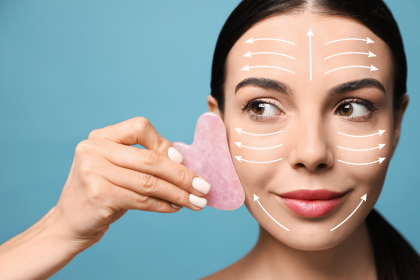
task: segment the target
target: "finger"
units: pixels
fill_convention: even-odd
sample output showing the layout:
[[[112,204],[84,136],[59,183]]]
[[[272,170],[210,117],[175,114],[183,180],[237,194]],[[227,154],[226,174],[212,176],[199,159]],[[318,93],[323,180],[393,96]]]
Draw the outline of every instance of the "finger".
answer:
[[[139,144],[149,150],[155,151],[166,157],[170,158],[176,162],[181,163],[183,159],[181,154],[174,148],[171,142],[163,137],[158,133],[150,122],[150,121],[143,117],[137,117],[116,124],[92,131],[89,135],[89,139],[102,138],[117,143],[127,145],[134,145]]]
[[[137,171],[155,176],[173,184],[186,191],[199,197],[203,196],[209,192],[211,187],[209,183],[188,168],[171,160],[152,150],[141,149],[134,147],[117,144],[109,141],[95,140],[90,140],[92,143],[92,149],[96,149],[96,152],[113,164],[124,168]]]
[[[138,210],[165,213],[173,213],[179,211],[181,208],[172,205],[172,203],[160,199],[139,194],[130,190],[116,186],[104,178],[101,180],[97,180],[95,184],[90,185],[87,190],[87,195],[90,202],[93,206],[107,210],[106,207],[114,212],[121,210]],[[104,213],[107,215],[108,210]]]
[[[152,175],[139,172],[114,165],[108,162],[97,163],[98,165],[95,172],[107,178],[108,181],[117,186],[128,189],[142,195],[156,198],[173,203],[177,205],[184,206],[192,210],[197,211],[202,210],[207,203],[207,200],[193,195],[173,184]]]

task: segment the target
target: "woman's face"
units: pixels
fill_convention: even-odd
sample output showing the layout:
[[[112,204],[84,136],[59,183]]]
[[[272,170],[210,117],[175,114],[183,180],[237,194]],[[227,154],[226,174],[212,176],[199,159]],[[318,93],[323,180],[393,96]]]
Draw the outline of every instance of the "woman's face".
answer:
[[[246,194],[246,206],[262,227],[281,242],[298,249],[315,250],[330,248],[341,242],[361,225],[379,197],[390,160],[398,138],[399,130],[394,128],[393,101],[393,71],[389,51],[382,40],[360,23],[349,19],[304,14],[275,16],[256,24],[237,41],[228,56],[225,86],[225,104],[224,119],[232,159]],[[331,41],[348,38],[358,38],[366,40],[343,40],[326,44]],[[361,204],[349,219],[337,228],[331,231],[351,214]],[[347,66],[361,66],[338,69],[334,71],[328,71]],[[282,229],[273,219],[289,230]],[[375,43],[367,43],[367,36]],[[371,72],[371,65],[378,69]],[[267,38],[289,41],[266,40]],[[314,36],[308,35],[310,28]],[[379,136],[380,129],[386,131]],[[254,201],[254,194],[260,198]],[[360,199],[366,194],[366,201]],[[247,42],[252,37],[253,43]],[[365,137],[350,137],[372,135]],[[385,158],[381,163],[379,158]]]

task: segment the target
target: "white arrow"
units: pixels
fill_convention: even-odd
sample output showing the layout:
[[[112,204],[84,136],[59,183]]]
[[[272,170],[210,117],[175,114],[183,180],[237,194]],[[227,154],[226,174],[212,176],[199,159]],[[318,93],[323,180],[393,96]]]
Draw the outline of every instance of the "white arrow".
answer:
[[[241,136],[241,133],[248,134],[248,135],[261,136],[266,136],[280,133],[283,131],[281,130],[276,132],[265,134],[256,134],[243,131],[242,132],[242,128],[235,128],[235,129]]]
[[[330,230],[332,231],[339,227],[340,226],[345,222],[353,215],[363,202],[363,201],[367,202],[366,201],[367,194],[366,194],[361,197],[361,201],[354,211],[342,222],[338,225],[332,229]]]
[[[252,55],[261,54],[271,54],[283,56],[290,58],[295,60],[295,58],[284,54],[272,52],[259,52],[251,53],[251,51],[247,53],[243,56],[246,57],[252,57]]]
[[[376,55],[369,51],[368,53],[362,52],[348,52],[336,54],[325,58],[325,60],[329,58],[341,55],[350,54],[361,54],[368,55],[368,57],[376,57]]]
[[[377,135],[381,136],[386,130],[378,130],[378,133],[376,133],[368,135],[356,136],[358,135],[350,135],[339,132],[336,133],[346,136],[353,137],[368,137]]]
[[[366,39],[354,38],[349,38],[336,40],[326,43],[325,44],[325,45],[336,42],[340,41],[351,40],[357,40],[366,41],[366,44],[372,43],[376,43],[374,41],[367,37]]]
[[[240,144],[243,142],[234,142],[239,148],[244,147],[244,148],[255,149],[270,149],[282,146],[284,144],[281,144],[276,146],[264,148],[251,147]]]
[[[378,160],[376,161],[371,162],[367,163],[351,163],[340,160],[337,161],[347,164],[354,165],[367,165],[377,163],[379,162],[379,164],[384,160],[386,159],[384,158],[378,158]]]
[[[369,66],[349,66],[341,67],[328,71],[323,74],[325,74],[338,70],[348,68],[367,68],[371,70],[369,71],[375,71],[379,70],[374,66],[373,65]]]
[[[282,160],[283,158],[278,159],[270,161],[259,162],[253,161],[242,159],[242,156],[235,156],[235,157],[239,162],[246,161],[244,162],[257,163],[270,163]]]
[[[256,195],[254,193],[254,201],[257,201],[260,206],[269,217],[276,223],[283,228],[288,231],[291,231],[285,227],[275,220],[264,208],[259,201],[260,198]]]
[[[248,65],[241,69],[242,70],[247,71],[251,71],[248,69],[257,68],[272,68],[282,70],[289,72],[293,74],[295,74],[295,73],[289,70],[283,68],[272,66],[250,66]]]
[[[290,44],[295,45],[294,43],[284,40],[272,38],[265,38],[253,39],[253,37],[251,38],[245,42],[247,43],[251,43],[252,45],[254,41],[260,41],[267,40],[276,41],[285,42]]]
[[[345,148],[340,146],[336,146],[342,149],[353,151],[365,151],[377,149],[379,148],[380,151],[386,144],[378,144],[378,146],[373,148],[363,149],[353,149]]]
[[[313,31],[312,33],[311,29],[309,29],[307,36],[309,36],[309,44],[310,60],[310,80],[312,80],[312,63],[311,48],[311,37],[314,36]]]

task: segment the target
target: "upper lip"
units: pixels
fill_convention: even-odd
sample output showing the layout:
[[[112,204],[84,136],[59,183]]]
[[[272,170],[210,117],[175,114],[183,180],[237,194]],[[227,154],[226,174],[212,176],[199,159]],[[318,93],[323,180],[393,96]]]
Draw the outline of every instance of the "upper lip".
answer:
[[[341,196],[345,194],[345,192],[341,192],[341,193],[328,190],[324,189],[311,190],[307,189],[299,189],[301,190],[297,190],[279,194],[279,196],[286,198],[305,200],[327,200],[336,198]]]

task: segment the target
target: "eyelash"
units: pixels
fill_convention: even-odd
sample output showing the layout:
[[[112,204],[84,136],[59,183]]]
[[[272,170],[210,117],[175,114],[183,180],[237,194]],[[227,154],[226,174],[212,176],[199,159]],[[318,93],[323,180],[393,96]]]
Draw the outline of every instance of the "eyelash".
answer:
[[[283,111],[276,105],[273,102],[261,100],[262,99],[256,99],[252,100],[247,100],[246,99],[245,104],[242,104],[243,106],[241,110],[247,112],[250,116],[250,117],[255,119],[257,121],[261,121],[265,119],[271,119],[276,117],[270,116],[260,116],[252,113],[251,110],[254,104],[258,104],[261,103],[265,104],[269,104],[275,107],[279,110],[282,111],[282,114],[284,114]]]
[[[352,103],[355,103],[364,105],[369,110],[369,114],[367,116],[349,117],[343,117],[349,120],[356,121],[361,121],[365,120],[370,119],[372,115],[372,114],[379,108],[374,106],[371,102],[361,99],[357,98],[353,98],[340,101],[334,113],[338,115],[337,111],[341,106]],[[260,103],[269,104],[276,107],[278,110],[282,111],[282,114],[284,114],[282,110],[276,105],[272,102],[259,99],[253,99],[255,100],[250,99],[245,101],[245,104],[242,104],[243,106],[241,110],[247,112],[250,116],[250,117],[255,119],[257,121],[262,121],[260,120],[275,118],[272,116],[260,116],[252,113],[251,110],[253,105],[256,104]]]
[[[349,98],[351,99],[347,99],[340,101],[340,102],[337,106],[335,113],[338,115],[337,111],[341,106],[346,105],[351,103],[355,103],[360,104],[366,106],[367,110],[369,111],[367,115],[355,117],[343,117],[348,120],[355,121],[364,121],[370,119],[375,111],[379,109],[380,108],[376,107],[370,102],[366,100],[357,98]]]

